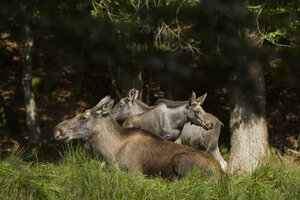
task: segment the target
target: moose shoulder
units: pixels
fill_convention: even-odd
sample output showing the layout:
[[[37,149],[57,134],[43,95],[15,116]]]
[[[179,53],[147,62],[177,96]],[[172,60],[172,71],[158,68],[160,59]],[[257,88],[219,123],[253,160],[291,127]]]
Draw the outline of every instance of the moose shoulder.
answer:
[[[223,175],[222,169],[217,161],[210,155],[204,152],[198,151],[188,147],[167,141],[165,141],[158,137],[154,136],[143,130],[135,128],[122,128],[109,113],[113,105],[113,101],[107,95],[94,107],[71,119],[63,121],[54,128],[54,139],[67,142],[73,139],[82,139],[88,142],[91,147],[109,161],[118,165],[135,173],[151,175],[159,174],[163,177],[172,180],[176,179],[176,175],[180,175],[184,176],[188,174],[194,166],[201,170],[207,170],[218,175]]]

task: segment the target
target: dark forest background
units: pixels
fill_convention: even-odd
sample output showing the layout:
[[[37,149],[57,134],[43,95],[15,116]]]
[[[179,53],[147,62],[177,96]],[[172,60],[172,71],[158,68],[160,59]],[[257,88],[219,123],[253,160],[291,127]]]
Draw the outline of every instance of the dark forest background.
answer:
[[[116,1],[112,0],[98,1],[71,0],[49,1],[29,0],[25,1],[11,0],[2,0],[0,5],[0,151],[2,156],[21,147],[29,149],[32,144],[38,144],[37,152],[41,159],[50,160],[57,159],[60,146],[52,137],[53,127],[60,122],[93,106],[103,97],[108,94],[117,101],[124,96],[134,87],[141,91],[141,99],[148,104],[153,104],[155,100],[161,97],[176,100],[187,100],[194,90],[198,96],[209,93],[202,108],[216,116],[224,123],[219,142],[223,155],[230,151],[230,102],[232,85],[238,85],[247,97],[247,104],[253,108],[257,107],[252,95],[256,92],[245,68],[247,62],[255,58],[263,66],[266,92],[266,117],[271,149],[279,155],[292,156],[295,161],[299,161],[300,114],[299,77],[300,7],[298,1],[278,1],[274,0],[264,1],[219,1],[215,0],[157,1]],[[26,99],[24,95],[24,74],[28,73],[26,69],[32,72],[30,87],[35,96],[37,119],[40,129],[40,136],[33,140],[26,120]],[[232,77],[237,72],[242,76],[238,81],[232,81]]]

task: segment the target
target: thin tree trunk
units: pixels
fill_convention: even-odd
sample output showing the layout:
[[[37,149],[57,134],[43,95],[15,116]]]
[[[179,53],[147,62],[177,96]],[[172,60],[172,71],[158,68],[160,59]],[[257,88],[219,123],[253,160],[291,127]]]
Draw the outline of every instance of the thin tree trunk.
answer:
[[[37,114],[36,109],[35,97],[33,92],[32,89],[32,58],[33,38],[29,25],[25,25],[24,28],[24,32],[25,36],[24,41],[24,45],[23,64],[24,62],[23,70],[22,85],[24,94],[26,109],[26,122],[29,133],[29,144],[39,149],[41,146],[41,132]]]
[[[248,93],[251,88],[242,88],[237,84],[233,84],[232,88],[231,101],[230,126],[231,130],[231,152],[229,162],[229,173],[240,172],[238,173],[246,172],[250,172],[257,167],[266,155],[268,151],[268,135],[265,111],[265,86],[263,69],[260,63],[255,61],[251,61],[246,64],[246,68],[247,78],[252,87],[254,87],[253,93]],[[234,83],[240,83],[246,80],[241,80],[244,75],[236,74],[234,77]]]

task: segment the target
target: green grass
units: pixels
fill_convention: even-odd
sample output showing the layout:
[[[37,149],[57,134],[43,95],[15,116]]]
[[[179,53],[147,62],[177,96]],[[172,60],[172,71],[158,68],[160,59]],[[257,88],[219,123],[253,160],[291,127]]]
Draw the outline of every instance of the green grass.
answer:
[[[106,163],[98,157],[89,155],[79,147],[74,148],[67,148],[64,152],[61,161],[55,164],[51,163],[37,162],[23,162],[22,155],[14,154],[1,161],[0,166],[0,199],[61,199],[151,199],[222,199],[274,199],[278,200],[283,199],[300,199],[300,167],[291,165],[272,159],[264,166],[261,167],[251,174],[229,176],[223,182],[217,181],[214,177],[202,176],[194,172],[189,176],[180,179],[176,182],[172,182],[166,181],[159,177],[147,177],[139,176],[126,172]]]

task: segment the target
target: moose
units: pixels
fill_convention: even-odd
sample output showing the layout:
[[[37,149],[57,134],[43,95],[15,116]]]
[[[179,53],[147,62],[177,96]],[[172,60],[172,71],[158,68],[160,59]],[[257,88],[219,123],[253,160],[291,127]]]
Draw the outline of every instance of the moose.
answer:
[[[207,152],[211,153],[215,158],[217,160],[218,160],[223,170],[226,171],[227,169],[227,164],[226,162],[223,158],[219,150],[218,143],[220,133],[221,129],[224,125],[223,124],[218,118],[213,115],[209,113],[205,112],[206,117],[212,124],[212,128],[210,129],[202,129],[204,128],[198,126],[191,123],[190,122],[185,124],[183,128],[182,133],[177,139],[174,143],[182,144],[199,145],[205,148]],[[160,99],[154,104],[159,104],[163,103],[167,105],[172,103],[173,102],[165,99]],[[180,105],[180,100],[176,102]],[[181,103],[185,104],[184,100]]]
[[[189,174],[194,167],[201,172],[209,172],[217,175],[223,177],[224,174],[218,162],[209,154],[186,146],[163,140],[159,137],[153,135],[144,130],[136,128],[125,128],[120,126],[110,114],[114,101],[110,96],[106,96],[95,106],[72,118],[59,123],[53,130],[54,138],[61,141],[68,142],[74,139],[81,139],[89,144],[93,150],[103,156],[103,158],[116,165],[133,173],[137,174],[154,175],[161,174],[162,177],[169,180],[177,180],[177,175],[184,176]]]
[[[144,129],[165,140],[174,141],[179,137],[186,122],[191,122],[196,125],[201,126],[206,129],[210,129],[212,126],[212,124],[206,116],[204,111],[201,106],[202,103],[205,98],[206,94],[201,96],[197,100],[194,91],[190,98],[186,103],[182,104],[183,103],[177,104],[175,103],[171,105],[169,104],[160,104],[140,114],[136,115],[132,115],[127,119],[123,122],[123,127],[132,127]]]
[[[227,163],[226,162],[221,155],[218,145],[218,141],[221,129],[223,124],[218,118],[213,115],[209,113],[205,112],[206,117],[212,124],[212,128],[208,129],[195,125],[189,122],[184,125],[182,132],[176,140],[175,142],[181,144],[200,145],[202,146],[218,160],[223,170],[226,171],[227,167]],[[138,99],[139,91],[134,88],[129,91],[128,96],[121,99],[118,104],[116,104],[112,110],[111,114],[118,121],[123,121],[135,115],[138,115],[142,113],[147,112],[152,109],[159,104],[163,104],[171,106],[176,104],[177,105],[183,105],[188,102],[182,101],[171,101],[164,99],[159,99],[156,101],[154,106],[149,106]],[[202,100],[202,104],[205,101],[206,94]]]

